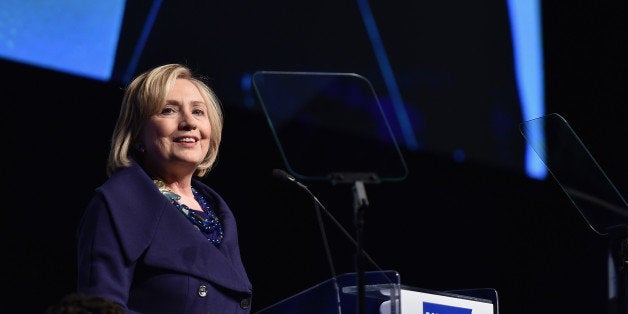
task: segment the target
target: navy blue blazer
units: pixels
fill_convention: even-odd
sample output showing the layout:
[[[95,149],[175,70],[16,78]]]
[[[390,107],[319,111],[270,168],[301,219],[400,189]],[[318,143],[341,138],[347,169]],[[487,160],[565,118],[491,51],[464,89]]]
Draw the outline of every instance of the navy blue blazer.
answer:
[[[249,313],[251,308],[252,287],[241,261],[237,236],[236,221],[229,207],[217,193],[197,179],[193,179],[193,186],[213,200],[214,208],[223,225],[224,237],[221,246],[216,247],[168,200],[159,191],[152,180],[138,164],[134,163],[131,167],[118,170],[102,185],[96,189],[95,194],[87,206],[78,229],[78,292],[107,298],[120,304],[130,313]]]

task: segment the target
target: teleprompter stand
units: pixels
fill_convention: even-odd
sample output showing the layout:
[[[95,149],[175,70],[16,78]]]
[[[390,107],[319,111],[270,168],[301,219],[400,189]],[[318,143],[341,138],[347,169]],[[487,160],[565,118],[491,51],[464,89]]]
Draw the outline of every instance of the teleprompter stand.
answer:
[[[365,301],[364,255],[363,246],[364,213],[369,207],[365,185],[390,181],[399,181],[406,178],[408,170],[373,88],[367,79],[359,75],[350,73],[294,72],[281,72],[263,71],[254,73],[252,82],[287,169],[290,174],[302,181],[326,181],[334,184],[352,184],[354,222],[356,239],[355,260],[357,283],[358,313],[364,313]]]
[[[379,177],[374,173],[332,173],[329,177],[332,184],[351,184],[352,188],[355,230],[357,243],[355,257],[357,278],[358,296],[358,313],[366,313],[366,292],[365,290],[366,284],[364,272],[365,272],[365,260],[363,247],[364,213],[370,205],[366,193],[365,183],[371,184],[380,183]]]
[[[549,171],[589,225],[597,234],[609,237],[609,248],[612,258],[613,265],[611,270],[618,276],[610,285],[615,287],[615,297],[608,300],[611,313],[628,314],[628,205],[617,189],[565,119],[554,113],[521,123],[520,129],[527,142],[541,159]]]
[[[332,264],[332,278],[261,310],[256,314],[282,314],[286,313],[325,314],[357,313],[404,314],[445,313],[444,308],[462,310],[455,313],[498,314],[497,294],[494,289],[471,289],[454,292],[438,292],[401,285],[397,271],[381,270],[364,251],[363,235],[365,223],[365,214],[370,208],[365,185],[400,181],[406,178],[408,169],[372,86],[366,78],[352,73],[290,72],[260,71],[253,74],[252,83],[288,173],[279,169],[272,171],[278,178],[292,182],[309,193],[318,209],[324,209],[326,214],[331,215],[301,181],[327,182],[333,185],[350,185],[353,197],[353,214],[355,230],[355,240],[347,233],[355,245],[355,273],[336,275]],[[366,271],[365,257],[378,271]]]
[[[620,230],[616,230],[611,233],[610,240],[611,255],[613,259],[613,264],[615,268],[615,273],[617,274],[616,289],[616,298],[613,300],[609,300],[611,308],[615,309],[614,312],[618,314],[624,314],[628,313],[628,288],[627,290],[628,282],[628,229],[624,227]]]

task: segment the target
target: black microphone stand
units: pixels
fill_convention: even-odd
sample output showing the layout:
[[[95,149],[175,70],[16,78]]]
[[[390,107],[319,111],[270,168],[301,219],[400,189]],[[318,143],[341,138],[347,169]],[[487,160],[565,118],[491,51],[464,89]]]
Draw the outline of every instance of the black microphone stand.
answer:
[[[354,200],[354,216],[355,221],[357,246],[356,251],[356,266],[358,277],[358,313],[365,313],[364,305],[365,303],[365,283],[363,249],[363,239],[364,217],[364,213],[368,205],[368,201],[365,190],[363,181],[356,181],[352,188]]]
[[[363,249],[364,213],[369,206],[364,183],[379,183],[380,179],[376,174],[370,173],[333,173],[328,176],[332,184],[345,183],[352,183],[354,215],[354,221],[356,229],[356,239],[353,239],[344,228],[308,188],[307,186],[296,180],[293,176],[282,170],[278,169],[273,169],[273,175],[279,179],[290,182],[295,184],[307,192],[314,201],[319,221],[319,226],[323,235],[323,239],[334,280],[336,276],[323,227],[319,209],[322,209],[325,214],[332,219],[332,220],[356,247],[356,271],[358,278],[357,286],[358,294],[358,314],[365,314],[365,272],[364,265],[365,257],[374,266],[381,271],[381,269]]]
[[[366,194],[365,183],[380,183],[379,177],[373,173],[331,173],[329,177],[333,185],[340,183],[348,183],[352,184],[354,215],[354,222],[356,230],[356,271],[358,280],[357,284],[358,292],[358,314],[365,314],[365,280],[363,240],[364,226],[365,225],[364,214],[365,210],[370,206]]]

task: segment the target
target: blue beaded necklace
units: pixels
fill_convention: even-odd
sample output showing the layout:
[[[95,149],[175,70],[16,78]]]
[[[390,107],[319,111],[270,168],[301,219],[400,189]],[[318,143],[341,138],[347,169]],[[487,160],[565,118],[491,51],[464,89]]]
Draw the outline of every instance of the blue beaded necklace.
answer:
[[[224,235],[221,223],[214,211],[211,208],[207,200],[192,186],[192,190],[195,198],[200,204],[203,211],[201,212],[191,209],[186,205],[179,202],[181,197],[177,194],[166,188],[163,181],[155,179],[154,182],[161,193],[175,205],[177,209],[187,217],[189,221],[193,223],[215,246],[219,246],[222,242]]]

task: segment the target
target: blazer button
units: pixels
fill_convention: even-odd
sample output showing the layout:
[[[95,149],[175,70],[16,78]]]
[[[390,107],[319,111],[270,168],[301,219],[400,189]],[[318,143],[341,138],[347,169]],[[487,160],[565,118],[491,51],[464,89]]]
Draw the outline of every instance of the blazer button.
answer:
[[[240,301],[240,305],[242,309],[247,309],[250,305],[250,300],[249,298],[245,298]]]
[[[201,297],[206,297],[207,295],[207,287],[205,285],[201,285],[200,287],[199,285],[198,291],[198,295]]]

